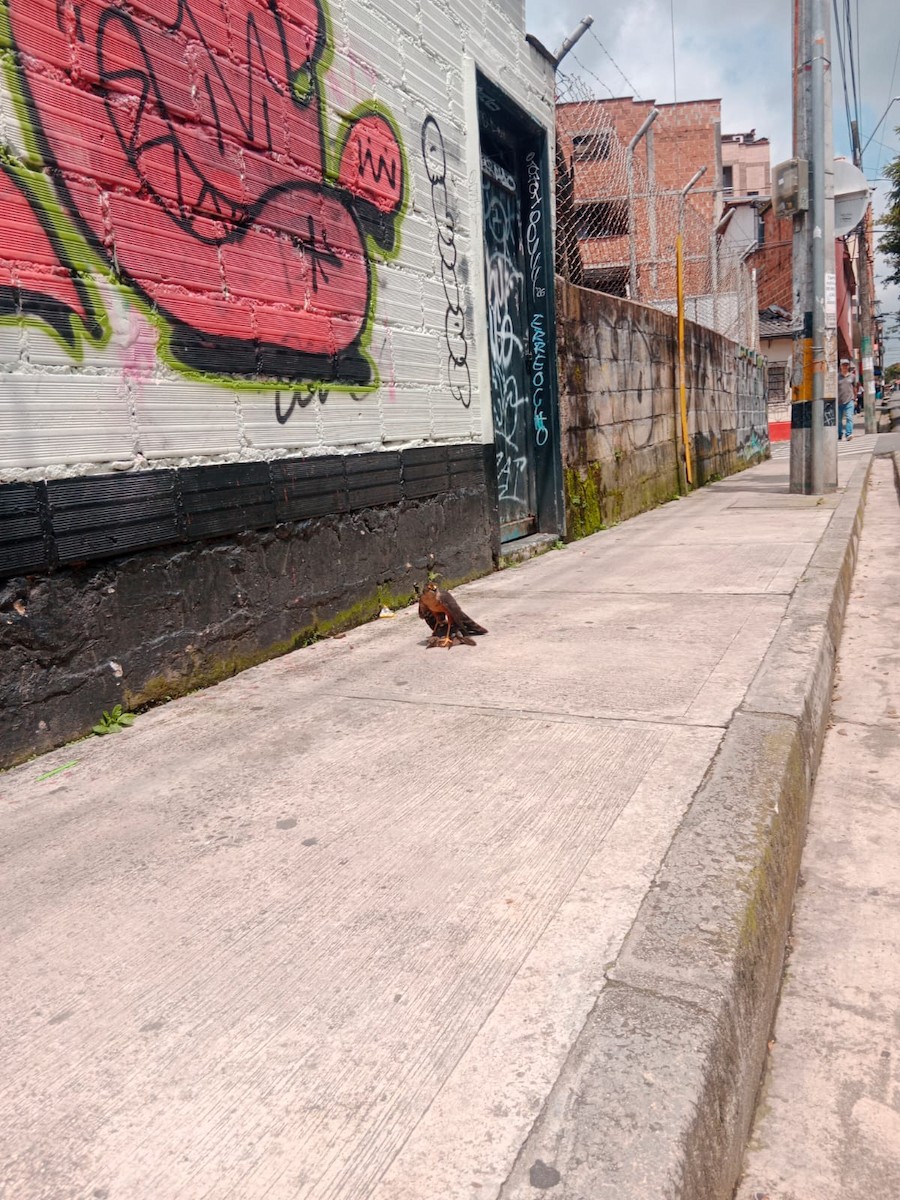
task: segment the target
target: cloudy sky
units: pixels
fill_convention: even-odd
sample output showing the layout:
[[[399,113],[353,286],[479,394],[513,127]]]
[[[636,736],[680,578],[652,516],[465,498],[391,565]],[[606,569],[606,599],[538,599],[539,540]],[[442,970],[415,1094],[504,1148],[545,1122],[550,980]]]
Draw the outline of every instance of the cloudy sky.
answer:
[[[791,156],[791,3],[787,0],[762,0],[738,7],[716,0],[621,0],[592,7],[590,0],[527,0],[527,28],[553,51],[586,14],[595,17],[593,26],[566,61],[565,71],[581,75],[597,95],[635,95],[660,102],[679,100],[722,98],[723,132],[755,130],[770,139],[773,165]],[[900,96],[900,17],[897,0],[852,0],[853,32],[858,68],[862,140],[864,145],[893,95]],[[900,154],[900,105],[896,103],[863,156],[866,175],[876,188],[884,163]],[[849,138],[837,44],[833,36],[835,154],[849,154]],[[900,290],[879,285],[886,268],[876,260],[876,286],[885,314],[900,312]],[[900,360],[900,336],[892,337],[885,361]],[[673,8],[675,31],[674,81],[672,38]],[[884,207],[876,191],[875,213]]]

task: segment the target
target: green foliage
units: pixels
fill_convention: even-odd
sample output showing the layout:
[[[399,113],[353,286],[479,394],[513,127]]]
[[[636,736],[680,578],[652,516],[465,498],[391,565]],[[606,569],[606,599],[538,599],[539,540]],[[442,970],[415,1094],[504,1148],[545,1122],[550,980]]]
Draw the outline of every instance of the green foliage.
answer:
[[[885,230],[878,243],[878,249],[888,258],[891,271],[888,281],[900,284],[900,155],[885,167],[885,175],[890,181],[892,186],[888,196],[889,209],[881,216],[880,221]]]
[[[124,711],[121,705],[116,705],[112,710],[103,712],[101,720],[92,727],[92,732],[99,736],[117,732],[132,725],[135,719],[134,713]]]
[[[887,383],[890,384],[896,381],[900,383],[900,361],[892,364],[885,368],[884,376]]]

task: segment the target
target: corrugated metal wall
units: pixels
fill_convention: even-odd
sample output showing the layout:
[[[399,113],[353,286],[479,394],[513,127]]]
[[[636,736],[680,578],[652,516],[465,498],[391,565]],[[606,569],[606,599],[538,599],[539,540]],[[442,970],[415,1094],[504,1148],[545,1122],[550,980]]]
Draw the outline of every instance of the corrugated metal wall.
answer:
[[[52,0],[5,0],[0,47],[6,51],[0,99],[7,148],[0,158],[0,480],[164,466],[484,439],[474,289],[481,287],[481,241],[468,174],[467,90],[474,89],[474,59],[493,71],[525,110],[552,129],[552,95],[545,64],[525,46],[523,5],[462,0],[451,15],[434,0],[406,5],[354,0],[328,13],[323,0],[186,2],[177,28],[151,0],[120,9],[104,0],[84,0],[75,9]],[[437,127],[440,144],[422,134]]]

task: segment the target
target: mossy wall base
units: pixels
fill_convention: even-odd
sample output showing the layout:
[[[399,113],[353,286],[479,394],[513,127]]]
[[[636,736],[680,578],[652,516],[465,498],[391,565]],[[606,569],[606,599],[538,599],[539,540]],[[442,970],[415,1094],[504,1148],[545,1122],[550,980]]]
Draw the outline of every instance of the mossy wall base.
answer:
[[[400,606],[413,598],[413,587],[434,570],[450,584],[492,570],[490,509],[485,488],[469,487],[431,498],[278,526],[273,529],[111,559],[96,565],[59,569],[48,575],[13,578],[0,585],[0,612],[4,625],[0,672],[0,706],[6,714],[0,726],[0,766],[9,766],[88,732],[101,713],[119,703],[133,709],[212,684],[255,664],[376,616],[383,605]]]

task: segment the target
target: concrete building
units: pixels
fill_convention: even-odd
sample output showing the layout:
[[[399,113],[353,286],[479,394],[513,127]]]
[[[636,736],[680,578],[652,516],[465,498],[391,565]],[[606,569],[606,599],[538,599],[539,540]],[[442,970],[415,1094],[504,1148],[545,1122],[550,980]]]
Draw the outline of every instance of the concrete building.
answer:
[[[767,389],[771,436],[773,440],[784,440],[789,436],[790,422],[791,380],[793,368],[794,337],[799,329],[793,315],[793,223],[790,217],[778,217],[771,200],[746,200],[734,202],[735,216],[750,213],[757,230],[756,244],[748,247],[746,261],[756,274],[760,312],[760,347],[767,360]],[[837,347],[839,357],[853,357],[854,335],[852,315],[856,285],[851,252],[844,239],[835,239],[834,258],[836,309]]]
[[[637,256],[637,296],[649,303],[675,295],[673,251],[677,229],[677,195],[700,166],[707,168],[704,177],[688,198],[687,210],[701,219],[687,222],[685,229],[686,285],[688,292],[706,290],[708,282],[700,277],[699,263],[708,255],[710,233],[721,210],[721,166],[719,153],[721,102],[717,99],[664,104],[627,98],[581,101],[557,105],[557,133],[560,158],[571,177],[573,233],[579,244],[585,283],[621,297],[629,292],[629,268],[632,252]],[[630,192],[625,149],[655,106],[660,113],[637,147]]]
[[[755,136],[757,130],[753,129],[748,132],[723,134],[721,139],[722,183],[725,198],[767,197],[771,195],[771,170],[769,140]]]
[[[135,705],[215,679],[404,595],[433,568],[451,580],[489,570],[503,543],[541,531],[558,537],[564,521],[556,412],[552,247],[554,76],[546,54],[526,42],[523,2],[461,0],[451,14],[435,0],[409,6],[371,0],[185,3],[186,19],[173,24],[148,0],[133,14],[85,0],[74,23],[58,21],[54,0],[9,0],[10,64],[0,84],[7,153],[0,164],[0,572],[5,584],[3,700],[20,711],[34,750],[84,728],[112,699]]]

